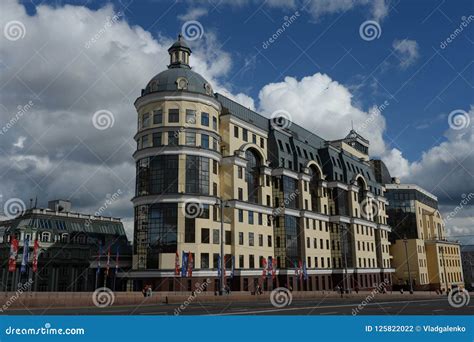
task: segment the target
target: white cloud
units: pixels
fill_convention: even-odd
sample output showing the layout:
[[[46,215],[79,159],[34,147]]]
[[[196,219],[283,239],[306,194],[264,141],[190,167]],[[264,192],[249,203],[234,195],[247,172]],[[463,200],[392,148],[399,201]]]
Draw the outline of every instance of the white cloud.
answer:
[[[94,212],[104,200],[104,194],[113,193],[120,187],[124,194],[120,204],[114,206],[113,216],[131,217],[135,174],[132,156],[135,146],[136,117],[133,103],[151,78],[166,67],[169,61],[167,50],[176,37],[155,37],[139,26],[129,26],[121,13],[116,13],[111,5],[95,10],[80,6],[38,6],[34,15],[27,15],[23,6],[12,0],[4,0],[2,4],[0,47],[0,58],[2,62],[2,105],[0,109],[0,126],[4,126],[18,111],[17,106],[26,104],[31,100],[34,104],[8,131],[0,136],[0,163],[1,177],[9,181],[0,183],[0,190],[4,201],[11,197],[21,197],[25,200],[40,193],[39,204],[44,205],[52,197],[70,198],[76,210]],[[220,48],[212,32],[206,33],[193,50],[191,65],[212,84],[215,90],[225,92],[252,106],[254,101],[243,94],[232,94],[232,88],[222,85],[220,79],[231,70],[232,62],[230,55]],[[92,115],[103,108],[114,115],[114,126],[101,132],[92,125]],[[26,30],[24,38],[13,41],[6,39],[2,28],[11,20],[21,21]]]
[[[199,8],[190,8],[185,14],[179,15],[176,17],[180,20],[185,22],[186,21],[197,20],[202,17],[207,15],[208,14],[208,10],[207,9],[202,7],[197,7]]]
[[[309,2],[307,6],[308,11],[316,18],[319,18],[327,14],[335,14],[348,11],[358,7],[366,6],[370,8],[371,19],[378,21],[382,20],[387,16],[388,12],[388,5],[387,1],[383,0],[376,0],[372,1],[366,0],[320,0]]]
[[[412,65],[418,60],[419,54],[418,43],[414,40],[404,39],[402,40],[395,40],[392,45],[396,52],[396,54],[400,62],[400,67],[404,69]]]

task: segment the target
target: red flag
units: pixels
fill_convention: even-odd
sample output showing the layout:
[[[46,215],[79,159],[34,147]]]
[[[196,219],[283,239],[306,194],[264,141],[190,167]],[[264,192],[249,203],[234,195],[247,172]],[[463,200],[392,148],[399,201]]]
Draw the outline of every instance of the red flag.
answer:
[[[38,239],[35,239],[34,244],[33,256],[32,269],[33,272],[37,272],[38,266],[38,252],[39,246]]]
[[[9,272],[14,272],[16,269],[16,260],[19,246],[18,241],[13,235],[11,238],[11,242],[9,260]]]
[[[192,277],[193,263],[193,256],[191,252],[188,252],[188,276],[191,277]]]
[[[178,251],[176,251],[175,262],[175,275],[179,275],[180,274],[179,257]]]
[[[262,276],[263,278],[266,277],[267,271],[267,262],[265,258],[263,256],[261,260],[262,262],[262,268],[263,266]]]
[[[274,280],[276,277],[277,261],[277,259],[276,258],[272,258],[272,279]]]

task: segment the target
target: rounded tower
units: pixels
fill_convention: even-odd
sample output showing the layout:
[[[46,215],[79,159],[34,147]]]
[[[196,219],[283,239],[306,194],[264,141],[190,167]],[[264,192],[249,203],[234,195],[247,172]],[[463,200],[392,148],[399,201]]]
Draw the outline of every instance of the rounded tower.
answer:
[[[133,199],[134,211],[134,257],[133,264],[135,270],[155,270],[153,278],[157,280],[171,276],[176,267],[176,254],[181,260],[182,252],[192,253],[194,265],[205,265],[205,261],[197,260],[197,243],[205,239],[198,228],[214,221],[208,208],[215,205],[219,190],[219,166],[221,158],[220,149],[219,120],[221,105],[216,99],[211,85],[199,74],[191,70],[189,63],[191,50],[180,34],[177,40],[168,50],[171,59],[167,69],[152,78],[135,103],[138,116],[137,133],[134,137],[137,143],[137,149],[133,156],[136,163],[136,191]]]

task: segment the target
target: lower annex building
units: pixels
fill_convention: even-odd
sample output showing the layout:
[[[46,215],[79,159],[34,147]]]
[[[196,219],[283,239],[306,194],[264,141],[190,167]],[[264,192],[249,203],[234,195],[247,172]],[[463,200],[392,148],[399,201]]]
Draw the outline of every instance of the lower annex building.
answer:
[[[168,69],[153,77],[135,103],[138,114],[137,149],[134,155],[136,163],[136,193],[133,201],[135,212],[133,255],[133,271],[123,275],[129,280],[129,288],[140,289],[147,284],[160,291],[192,290],[197,282],[213,279],[207,290],[219,289],[218,275],[220,247],[220,203],[223,202],[224,246],[227,283],[232,290],[253,291],[259,283],[265,290],[285,285],[296,290],[331,290],[337,286],[355,289],[371,288],[384,281],[390,284],[394,270],[390,254],[389,234],[391,229],[387,222],[385,186],[377,181],[369,157],[369,142],[354,131],[339,141],[327,141],[302,127],[280,118],[269,119],[212,90],[212,86],[189,66],[190,49],[181,37],[169,48],[170,62]],[[187,272],[182,273],[183,253],[192,265],[192,276]],[[342,283],[345,274],[347,281]]]

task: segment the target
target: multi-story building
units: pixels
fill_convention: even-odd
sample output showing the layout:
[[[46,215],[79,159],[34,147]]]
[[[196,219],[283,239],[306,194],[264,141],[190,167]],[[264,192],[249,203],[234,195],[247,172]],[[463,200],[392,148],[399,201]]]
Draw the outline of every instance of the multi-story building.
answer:
[[[390,251],[393,257],[393,265],[396,269],[393,280],[394,285],[409,285],[409,278],[411,277],[414,289],[446,290],[457,286],[462,287],[464,283],[459,242],[447,241],[444,222],[438,210],[437,197],[417,185],[409,184],[401,184],[395,179],[393,184],[386,184],[387,196],[389,203],[387,212],[389,216],[389,223],[392,227],[392,231],[389,236],[391,243]]]
[[[391,230],[387,223],[385,189],[376,179],[369,157],[369,142],[352,130],[346,138],[335,141],[327,141],[302,127],[278,117],[269,119],[220,94],[215,94],[210,84],[188,66],[191,50],[181,37],[169,48],[170,62],[168,69],[153,77],[135,103],[138,115],[137,149],[134,155],[136,163],[136,194],[133,200],[135,211],[133,271],[125,275],[136,290],[147,283],[159,290],[191,290],[196,282],[209,278],[216,279],[208,289],[217,289],[219,285],[217,277],[220,248],[220,227],[223,220],[225,243],[224,247],[227,281],[233,290],[253,290],[259,282],[265,290],[284,285],[300,290],[329,290],[341,285],[347,288],[370,288],[384,280],[390,282],[392,269],[388,236]],[[182,252],[190,253],[193,261],[192,277],[180,277],[175,270],[182,262]],[[277,269],[275,277],[263,277],[264,266],[271,263]],[[297,269],[306,276],[297,277]],[[222,218],[220,208],[221,202],[224,208]]]
[[[71,204],[68,200],[49,201],[48,208],[31,208],[19,213],[16,217],[5,221],[0,221],[0,263],[1,291],[15,291],[20,283],[24,284],[31,279],[32,283],[27,288],[32,291],[63,291],[67,292],[92,291],[98,287],[105,286],[117,290],[126,290],[126,283],[120,279],[115,277],[116,266],[118,271],[128,271],[131,267],[131,247],[120,219],[108,217],[87,215],[71,211]],[[9,271],[9,264],[11,244],[13,238],[17,239],[18,245],[15,268]],[[28,241],[28,256],[24,272],[21,272],[24,250],[25,241]],[[38,240],[37,259],[37,271],[33,272],[34,241]]]
[[[474,288],[474,245],[461,245],[461,251],[462,265],[465,282],[465,287],[471,292]]]

